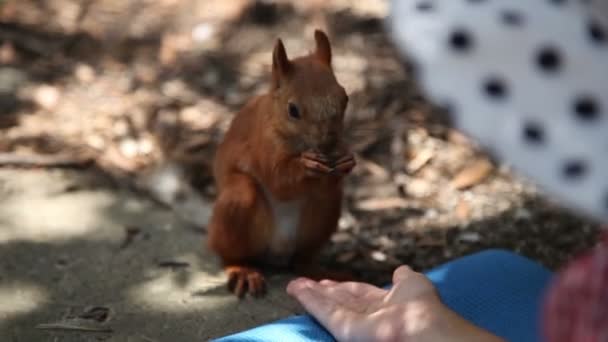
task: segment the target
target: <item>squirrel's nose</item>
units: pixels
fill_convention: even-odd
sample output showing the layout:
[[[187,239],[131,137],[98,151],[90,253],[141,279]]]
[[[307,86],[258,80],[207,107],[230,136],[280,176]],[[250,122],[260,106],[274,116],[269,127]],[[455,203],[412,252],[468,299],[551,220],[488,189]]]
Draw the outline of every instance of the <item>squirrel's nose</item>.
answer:
[[[335,149],[338,143],[338,135],[334,132],[328,132],[321,140],[318,147],[321,152],[325,154],[331,154]]]

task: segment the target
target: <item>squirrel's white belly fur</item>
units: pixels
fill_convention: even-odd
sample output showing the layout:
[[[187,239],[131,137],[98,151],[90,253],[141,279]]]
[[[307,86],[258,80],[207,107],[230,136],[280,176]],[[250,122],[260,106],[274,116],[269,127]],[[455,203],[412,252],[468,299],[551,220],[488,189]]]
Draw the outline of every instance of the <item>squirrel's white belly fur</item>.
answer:
[[[274,221],[275,228],[269,244],[267,258],[269,263],[278,266],[287,264],[295,252],[296,244],[296,240],[302,207],[302,200],[284,201],[279,201],[272,196],[268,190],[264,189],[265,194],[271,209]]]

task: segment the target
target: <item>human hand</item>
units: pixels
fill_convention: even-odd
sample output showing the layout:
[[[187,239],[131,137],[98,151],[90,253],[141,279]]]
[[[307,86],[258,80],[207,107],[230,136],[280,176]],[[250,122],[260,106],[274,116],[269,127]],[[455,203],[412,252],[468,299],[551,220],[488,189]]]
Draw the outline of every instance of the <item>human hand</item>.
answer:
[[[295,279],[287,286],[287,292],[298,300],[310,314],[314,316],[339,341],[499,341],[501,340],[468,322],[443,305],[432,283],[422,274],[412,271],[408,266],[401,266],[393,274],[393,286],[391,290],[385,290],[369,284],[354,282],[339,283],[327,280],[317,282],[304,278]]]

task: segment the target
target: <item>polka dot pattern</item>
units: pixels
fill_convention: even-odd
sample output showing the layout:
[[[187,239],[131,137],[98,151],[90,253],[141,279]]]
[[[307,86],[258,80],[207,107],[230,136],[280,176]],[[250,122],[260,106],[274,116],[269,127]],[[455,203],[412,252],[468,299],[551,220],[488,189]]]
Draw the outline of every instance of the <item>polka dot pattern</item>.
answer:
[[[504,81],[500,77],[494,76],[490,76],[484,83],[483,88],[485,93],[488,97],[492,99],[499,100],[504,99],[508,94],[508,89]]]
[[[433,4],[427,1],[422,1],[417,4],[417,9],[422,12],[425,12],[432,11],[434,7],[433,8]]]
[[[505,10],[500,13],[502,20],[506,25],[513,26],[520,26],[523,24],[524,18],[523,20],[523,15],[519,12],[512,10]]]
[[[549,197],[561,199],[564,204],[608,223],[608,115],[605,102],[608,87],[608,2],[576,0],[537,0],[515,1],[501,0],[393,0],[390,19],[392,37],[401,54],[416,65],[416,75],[427,98],[445,108],[447,99],[454,124],[511,165],[520,173],[540,185]]]
[[[523,139],[529,143],[535,145],[539,145],[543,143],[545,139],[545,134],[544,129],[540,124],[529,122],[524,125],[523,132]]]
[[[464,29],[459,28],[454,30],[450,35],[449,39],[449,43],[452,49],[459,52],[465,52],[471,49],[473,44],[473,39],[471,35]]]
[[[596,22],[591,22],[589,23],[588,30],[589,35],[592,41],[597,44],[601,44],[605,43],[606,39],[606,34],[603,28]]]
[[[582,96],[575,101],[574,108],[577,117],[582,121],[592,121],[599,116],[599,110],[598,105],[596,101],[593,97],[587,96]]]
[[[563,175],[566,180],[574,180],[581,179],[585,174],[587,170],[587,167],[585,162],[581,160],[567,160],[563,167]]]
[[[550,47],[542,47],[537,56],[537,63],[539,67],[542,71],[549,72],[554,72],[558,71],[561,64],[561,56],[557,49]]]

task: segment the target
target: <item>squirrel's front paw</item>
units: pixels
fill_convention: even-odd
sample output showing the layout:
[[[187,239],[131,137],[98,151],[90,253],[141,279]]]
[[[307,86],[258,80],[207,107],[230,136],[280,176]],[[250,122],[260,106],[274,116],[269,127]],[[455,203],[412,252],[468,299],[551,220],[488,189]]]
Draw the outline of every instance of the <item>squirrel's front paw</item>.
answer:
[[[312,152],[303,152],[300,157],[300,160],[306,171],[307,176],[316,177],[320,176],[324,174],[329,174],[334,170],[327,165],[329,161],[326,157],[320,154]]]
[[[332,172],[337,173],[343,175],[350,173],[355,166],[356,165],[356,161],[353,154],[349,152],[344,156],[340,158],[336,161]]]
[[[226,272],[228,276],[228,289],[240,298],[242,298],[247,292],[254,297],[260,297],[264,295],[266,291],[266,285],[264,277],[258,270],[251,268],[240,266],[231,266],[226,268]]]

